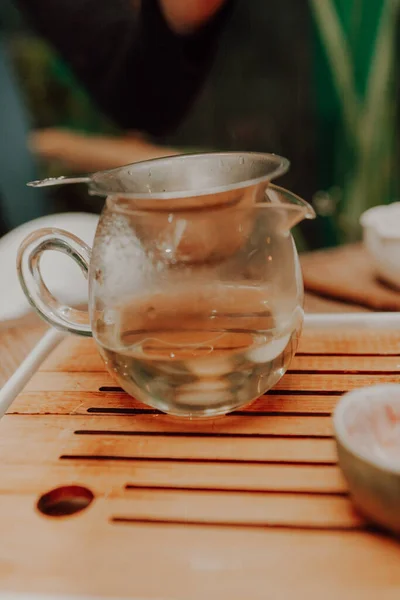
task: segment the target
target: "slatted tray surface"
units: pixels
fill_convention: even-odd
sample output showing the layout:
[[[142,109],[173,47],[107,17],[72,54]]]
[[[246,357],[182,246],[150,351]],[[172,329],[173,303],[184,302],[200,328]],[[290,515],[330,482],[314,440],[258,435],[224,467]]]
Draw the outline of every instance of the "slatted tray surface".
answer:
[[[291,369],[273,391],[244,410],[219,419],[192,422],[168,417],[133,400],[117,388],[105,369],[92,341],[69,338],[56,349],[30,381],[0,423],[0,590],[150,598],[295,599],[344,598],[400,598],[400,543],[370,529],[352,507],[337,461],[330,414],[342,392],[367,384],[400,381],[400,331],[327,330],[305,331]],[[56,488],[81,485],[95,495],[87,509],[70,516],[45,516],[36,508],[40,496]]]

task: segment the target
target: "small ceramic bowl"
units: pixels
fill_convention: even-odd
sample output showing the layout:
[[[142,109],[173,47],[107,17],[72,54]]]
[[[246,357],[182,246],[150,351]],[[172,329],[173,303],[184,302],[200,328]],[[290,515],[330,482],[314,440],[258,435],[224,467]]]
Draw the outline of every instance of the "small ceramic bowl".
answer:
[[[361,214],[360,223],[363,229],[363,241],[376,271],[376,273],[380,278],[396,288],[400,288],[400,201],[389,205],[382,205],[374,207]]]
[[[384,384],[354,390],[344,395],[339,402],[334,413],[334,425],[340,466],[347,481],[352,499],[357,508],[370,520],[400,535],[400,384]]]

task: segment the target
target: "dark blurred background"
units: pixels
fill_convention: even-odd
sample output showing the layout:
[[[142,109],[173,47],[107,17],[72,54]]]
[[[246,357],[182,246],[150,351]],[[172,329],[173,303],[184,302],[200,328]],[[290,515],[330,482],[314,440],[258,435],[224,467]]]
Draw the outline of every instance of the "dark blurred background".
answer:
[[[103,201],[88,196],[85,189],[67,187],[41,193],[25,188],[27,179],[108,168],[173,151],[232,149],[274,152],[290,158],[291,171],[279,182],[314,203],[319,215],[317,221],[304,227],[296,236],[302,249],[329,246],[357,239],[359,235],[358,217],[367,207],[398,200],[398,2],[390,0],[285,0],[267,2],[263,0],[238,0],[223,32],[213,66],[195,103],[177,128],[167,136],[153,138],[136,131],[122,131],[99,111],[63,61],[48,44],[31,30],[11,0],[1,0],[0,9],[0,233],[42,214],[70,210],[99,211]],[[345,43],[336,46],[331,44],[331,34],[337,21]],[[346,67],[351,75],[351,90],[341,85]],[[366,113],[359,123],[353,116]],[[344,61],[342,47],[348,51]]]

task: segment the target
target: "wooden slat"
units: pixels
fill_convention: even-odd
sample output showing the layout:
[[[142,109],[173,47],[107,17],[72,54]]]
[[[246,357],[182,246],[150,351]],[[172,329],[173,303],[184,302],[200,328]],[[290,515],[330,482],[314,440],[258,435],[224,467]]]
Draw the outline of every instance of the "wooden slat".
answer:
[[[4,385],[7,380],[15,371],[44,333],[46,326],[44,323],[36,314],[31,313],[14,321],[0,321],[0,388]]]
[[[364,374],[315,374],[311,377],[307,374],[289,374],[284,376],[273,389],[277,391],[308,392],[314,391],[319,392],[345,391],[373,384],[395,382],[399,381],[399,374],[372,375]],[[89,372],[81,373],[47,372],[40,372],[35,374],[27,385],[24,391],[74,391],[91,392],[98,391],[100,387],[113,387],[117,385],[114,379],[107,373],[93,373]]]
[[[77,436],[71,445],[64,448],[64,454],[74,455],[93,455],[105,457],[111,456],[126,457],[152,457],[168,459],[179,459],[221,461],[278,462],[311,463],[326,463],[335,464],[337,460],[336,449],[333,440],[327,439],[293,439],[271,438],[261,440],[253,439],[214,439],[211,444],[208,439],[207,444],[199,444],[199,440],[194,438],[168,438],[167,444],[160,444],[160,440],[156,438],[141,439],[137,438],[118,438],[110,435],[107,440],[102,437],[95,438],[95,442],[87,436]]]
[[[371,385],[391,382],[395,383],[399,381],[399,373],[380,375],[354,374],[339,374],[327,375],[316,373],[311,376],[307,374],[292,374],[288,373],[282,378],[274,388],[274,390],[303,391],[346,391],[362,387]]]
[[[379,331],[375,329],[368,330],[354,329],[345,330],[341,328],[336,329],[332,327],[328,329],[304,329],[298,348],[298,353],[316,354],[361,355],[375,355],[380,356],[391,355],[400,356],[400,331],[387,329]]]
[[[44,432],[60,430],[60,435],[64,435],[67,431],[93,437],[100,434],[120,436],[153,435],[160,437],[202,437],[206,439],[227,438],[233,440],[241,437],[253,439],[272,436],[305,437],[331,437],[333,433],[330,417],[308,416],[290,416],[282,415],[271,417],[257,417],[227,415],[221,423],[221,418],[204,420],[172,419],[166,415],[141,414],[133,416],[110,415],[106,420],[96,415],[83,416],[77,421],[75,417],[65,416],[37,416],[38,425]],[[33,417],[29,415],[14,416],[8,415],[4,417],[4,428],[8,431],[11,427],[6,423],[12,419],[12,428],[30,429]]]
[[[352,356],[308,355],[299,355],[294,357],[290,365],[290,370],[315,371],[378,372],[400,372],[400,356]],[[66,370],[69,372],[101,372],[105,371],[105,366],[98,352],[90,346],[90,351],[83,355],[82,366],[79,365],[79,355],[71,358],[65,366],[61,358],[56,360],[53,357],[49,358],[40,371],[62,371]]]
[[[105,370],[104,363],[99,354],[93,339],[85,339],[71,336],[62,342],[41,365],[40,371],[52,371],[83,372],[87,371],[96,372]]]
[[[95,414],[106,416],[125,412],[135,414],[135,411],[151,411],[152,409],[123,392],[87,392],[83,393],[74,391],[54,391],[52,392],[23,392],[10,407],[8,414],[56,414],[85,415],[89,412]],[[336,395],[281,395],[277,392],[267,394],[243,409],[242,413],[256,414],[260,413],[268,416],[275,413],[305,414],[312,413],[330,415],[340,397]]]
[[[326,372],[352,372],[356,373],[369,372],[377,373],[392,372],[400,374],[400,357],[390,356],[322,356],[314,355],[306,356],[300,355],[294,357],[290,365],[290,371],[306,371],[310,373],[321,371]]]
[[[335,496],[322,496],[287,494],[262,494],[222,492],[194,491],[183,492],[179,490],[155,490],[132,489],[122,498],[114,498],[109,507],[113,518],[137,520],[169,521],[183,523],[216,524],[238,526],[250,525],[305,527],[314,527],[323,529],[360,527],[365,523],[354,511],[349,499]]]
[[[378,343],[375,332],[368,334],[358,332],[346,333],[344,340],[342,331],[337,332],[333,330],[322,335],[319,331],[312,336],[306,331],[301,340],[298,351],[299,355],[295,357],[290,366],[290,370],[297,370],[336,371],[340,370],[353,371],[400,371],[400,333],[390,331],[380,335]],[[105,370],[104,364],[97,350],[93,340],[80,340],[73,337],[63,342],[42,365],[40,371],[95,372],[101,372]],[[340,355],[336,356],[323,355],[327,352]],[[310,356],[301,356],[302,352],[310,353]],[[397,354],[397,356],[384,356],[388,353]],[[349,353],[359,354],[359,356],[348,356]],[[375,352],[377,356],[364,356]]]
[[[11,415],[3,417],[0,423],[0,460],[7,460],[8,464],[43,462],[49,462],[62,455],[68,455],[131,458],[138,457],[150,457],[154,458],[223,461],[240,461],[336,463],[336,451],[333,439],[293,438],[272,437],[262,438],[251,437],[247,438],[217,437],[209,438],[187,437],[150,437],[146,435],[135,436],[101,435],[73,435],[77,425],[74,417],[40,416],[36,417]],[[29,454],[21,440],[28,436],[30,441]],[[78,422],[81,428],[84,417],[80,417]]]
[[[157,461],[137,461],[133,463],[128,462],[108,461],[107,466],[101,461],[86,461],[58,460],[56,456],[52,464],[38,464],[22,465],[17,468],[13,465],[2,466],[0,484],[0,493],[10,493],[33,494],[38,493],[38,482],[41,493],[58,486],[77,484],[88,486],[96,495],[107,495],[112,490],[114,494],[122,494],[126,485],[143,486],[158,486],[184,488],[196,488],[277,492],[307,492],[317,494],[344,494],[348,490],[338,466],[255,464],[224,464],[218,463],[210,464],[198,462],[180,463]]]

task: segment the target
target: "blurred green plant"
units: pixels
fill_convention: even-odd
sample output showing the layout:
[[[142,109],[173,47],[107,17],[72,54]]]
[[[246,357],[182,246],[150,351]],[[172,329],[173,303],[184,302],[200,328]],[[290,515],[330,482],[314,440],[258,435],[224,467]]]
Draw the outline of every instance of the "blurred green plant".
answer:
[[[351,241],[359,237],[360,229],[358,221],[361,213],[372,206],[391,202],[396,199],[399,189],[397,161],[397,97],[395,63],[400,0],[309,0],[322,47],[323,56],[318,58],[319,62],[316,82],[320,105],[325,114],[320,122],[320,141],[322,153],[324,141],[323,136],[327,133],[326,146],[333,145],[333,159],[325,173],[325,184],[333,181],[338,182],[334,189],[328,189],[320,195],[326,209],[331,201],[331,217],[340,242]],[[330,138],[327,129],[332,127],[332,122],[327,123],[336,112],[336,130]],[[330,72],[331,82],[326,80]]]

